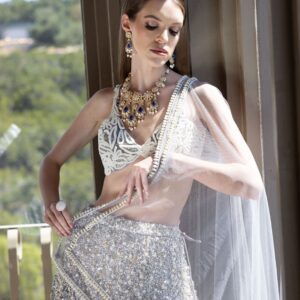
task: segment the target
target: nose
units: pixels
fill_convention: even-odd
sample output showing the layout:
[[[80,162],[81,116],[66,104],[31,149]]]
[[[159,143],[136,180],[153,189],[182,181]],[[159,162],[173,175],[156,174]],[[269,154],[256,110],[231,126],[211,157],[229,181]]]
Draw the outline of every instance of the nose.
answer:
[[[165,30],[161,31],[159,35],[158,35],[156,39],[158,43],[162,44],[167,43],[168,39],[168,30]]]

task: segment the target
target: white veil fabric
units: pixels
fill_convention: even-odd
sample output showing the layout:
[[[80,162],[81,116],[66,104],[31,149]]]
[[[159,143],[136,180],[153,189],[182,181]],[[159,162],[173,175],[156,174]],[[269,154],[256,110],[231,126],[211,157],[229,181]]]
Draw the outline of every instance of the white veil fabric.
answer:
[[[162,189],[168,183],[179,185],[189,179],[193,182],[180,217],[180,228],[190,236],[202,242],[187,241],[187,245],[193,278],[197,290],[198,298],[202,300],[274,300],[279,299],[279,295],[273,238],[270,218],[267,197],[260,173],[252,154],[242,135],[233,119],[229,105],[219,90],[212,85],[201,82],[194,78],[190,78],[180,96],[173,114],[160,138],[161,142],[155,154],[153,170],[149,177],[155,173],[151,181],[152,186],[157,184]]]

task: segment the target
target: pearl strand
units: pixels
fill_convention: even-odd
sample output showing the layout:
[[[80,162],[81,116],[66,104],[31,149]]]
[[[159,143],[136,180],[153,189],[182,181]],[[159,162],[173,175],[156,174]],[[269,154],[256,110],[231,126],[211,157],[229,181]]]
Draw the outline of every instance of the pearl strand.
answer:
[[[165,143],[162,147],[162,142],[161,145],[158,141],[158,144],[160,144],[161,148],[160,148],[162,153],[161,154],[158,158],[160,161],[160,169],[156,175],[157,176],[161,173],[165,164],[165,163],[170,145],[171,139],[165,139]],[[197,78],[191,78],[187,80],[186,81],[179,96],[177,104],[179,105],[176,107],[180,107],[180,105],[183,101],[185,98],[188,91],[189,87],[196,79]],[[171,125],[170,123],[170,127],[168,130],[168,135],[172,135],[172,133],[174,130],[178,121],[179,116],[180,117],[179,112],[180,114],[181,110],[177,110],[176,112],[175,110],[173,117]],[[174,109],[176,109],[175,105],[174,104]]]
[[[170,126],[170,122],[169,120],[177,104],[180,95],[180,91],[182,88],[183,83],[186,79],[187,77],[186,75],[181,78],[179,83],[176,87],[177,90],[173,94],[169,104],[169,109],[167,110],[166,115],[164,121],[162,125],[161,132],[158,140],[157,147],[155,153],[153,162],[153,166],[149,174],[148,179],[152,180],[158,168],[160,159],[164,148],[164,144],[166,143],[165,134],[164,134],[166,130],[167,126]]]

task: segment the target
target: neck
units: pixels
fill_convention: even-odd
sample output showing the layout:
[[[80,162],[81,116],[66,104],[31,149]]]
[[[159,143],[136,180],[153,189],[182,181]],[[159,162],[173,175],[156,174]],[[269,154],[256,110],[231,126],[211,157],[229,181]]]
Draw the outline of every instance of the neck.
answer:
[[[160,67],[152,67],[148,65],[143,64],[135,63],[135,61],[132,61],[131,68],[131,89],[136,91],[143,92],[152,88],[156,81],[158,81],[162,75],[163,75],[166,70],[166,66],[164,65]]]

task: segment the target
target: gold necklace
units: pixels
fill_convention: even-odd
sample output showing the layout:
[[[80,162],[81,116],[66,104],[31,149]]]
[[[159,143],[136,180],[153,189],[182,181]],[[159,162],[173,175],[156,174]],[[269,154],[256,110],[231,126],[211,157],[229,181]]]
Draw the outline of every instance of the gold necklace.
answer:
[[[121,118],[125,126],[131,131],[136,128],[138,124],[145,119],[146,113],[153,115],[157,112],[159,108],[159,104],[157,98],[160,93],[161,88],[165,87],[166,76],[170,72],[168,67],[160,78],[154,85],[151,89],[141,93],[137,91],[133,91],[129,90],[131,78],[131,73],[129,73],[122,86],[120,95],[120,99],[117,103]]]

